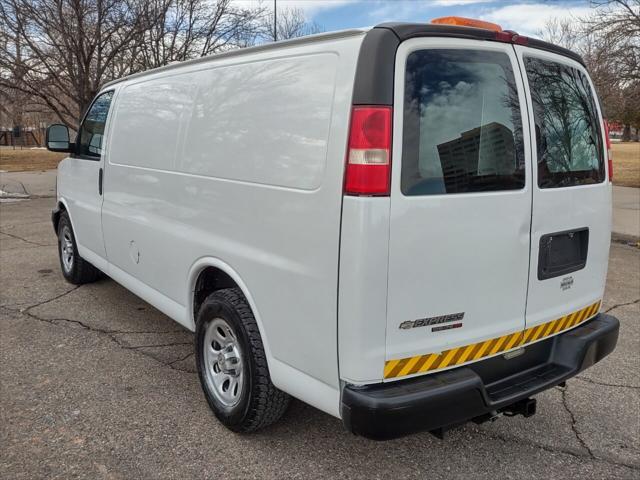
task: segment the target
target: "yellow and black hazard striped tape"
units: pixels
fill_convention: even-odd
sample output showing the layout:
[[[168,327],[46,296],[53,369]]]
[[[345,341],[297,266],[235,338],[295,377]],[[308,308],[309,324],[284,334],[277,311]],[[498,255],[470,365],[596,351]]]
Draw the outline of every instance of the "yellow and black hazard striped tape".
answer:
[[[386,361],[384,371],[384,379],[394,378],[441,369],[474,361],[516,348],[556,334],[574,327],[586,321],[595,315],[599,310],[601,302],[599,301],[593,304],[558,319],[510,334],[468,345],[454,348],[437,353],[432,353],[394,360]]]

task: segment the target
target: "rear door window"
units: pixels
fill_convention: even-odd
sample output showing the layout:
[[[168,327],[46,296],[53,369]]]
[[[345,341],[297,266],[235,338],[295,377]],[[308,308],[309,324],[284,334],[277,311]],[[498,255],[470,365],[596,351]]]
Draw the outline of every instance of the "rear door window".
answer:
[[[415,51],[407,58],[405,78],[401,191],[405,195],[453,194],[521,189],[525,184],[525,167],[521,113],[514,74],[509,57],[505,53],[476,50],[433,49]]]
[[[588,80],[585,74],[576,68],[552,61],[529,57],[524,57],[524,63],[532,97],[537,149],[538,175],[538,184],[540,188],[568,187],[603,182],[605,177],[603,146],[595,100]]]

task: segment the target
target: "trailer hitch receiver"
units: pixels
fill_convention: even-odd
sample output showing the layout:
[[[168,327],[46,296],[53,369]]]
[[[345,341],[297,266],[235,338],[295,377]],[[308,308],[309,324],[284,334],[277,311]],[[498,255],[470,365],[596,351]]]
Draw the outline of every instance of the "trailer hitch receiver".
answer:
[[[504,408],[502,413],[506,416],[510,416],[523,415],[525,418],[533,416],[536,412],[536,399],[532,398],[527,398],[518,401]]]

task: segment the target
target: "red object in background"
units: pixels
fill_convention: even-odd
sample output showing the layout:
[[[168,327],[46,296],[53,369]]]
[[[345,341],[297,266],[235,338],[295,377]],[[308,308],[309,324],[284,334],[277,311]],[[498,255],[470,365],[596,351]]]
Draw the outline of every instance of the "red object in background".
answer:
[[[607,150],[608,168],[609,181],[612,182],[613,178],[613,156],[612,152],[610,136],[609,132],[610,130],[610,126],[609,122],[605,119],[604,121],[605,131],[605,137]]]

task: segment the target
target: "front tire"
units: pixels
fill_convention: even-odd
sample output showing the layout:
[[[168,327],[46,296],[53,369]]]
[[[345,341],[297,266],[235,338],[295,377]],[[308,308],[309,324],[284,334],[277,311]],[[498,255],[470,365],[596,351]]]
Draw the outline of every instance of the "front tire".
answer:
[[[58,250],[61,269],[64,277],[67,281],[75,285],[79,285],[92,282],[98,279],[101,272],[79,255],[73,229],[67,212],[62,212],[59,219],[58,226]]]
[[[290,397],[272,384],[269,373],[264,348],[256,321],[244,296],[238,288],[230,288],[214,292],[205,299],[198,312],[195,341],[197,367],[200,381],[208,403],[219,421],[234,432],[251,432],[265,427],[277,421],[287,409]]]

